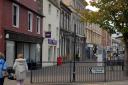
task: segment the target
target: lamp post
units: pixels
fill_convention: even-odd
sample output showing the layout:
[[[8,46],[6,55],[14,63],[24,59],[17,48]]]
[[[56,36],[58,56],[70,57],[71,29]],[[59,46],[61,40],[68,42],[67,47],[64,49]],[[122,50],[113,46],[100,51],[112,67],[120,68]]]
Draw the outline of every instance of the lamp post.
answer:
[[[76,24],[74,24],[74,56],[73,69],[73,80],[75,83],[75,63],[76,57],[75,53],[76,45],[75,47],[76,43]]]

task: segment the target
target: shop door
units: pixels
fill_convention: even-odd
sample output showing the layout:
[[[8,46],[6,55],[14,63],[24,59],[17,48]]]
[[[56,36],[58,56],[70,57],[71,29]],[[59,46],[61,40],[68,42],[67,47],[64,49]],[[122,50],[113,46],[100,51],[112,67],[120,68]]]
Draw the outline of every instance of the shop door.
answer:
[[[8,65],[8,67],[12,67],[13,65],[15,53],[14,48],[15,50],[15,43],[12,41],[6,41],[6,61]]]

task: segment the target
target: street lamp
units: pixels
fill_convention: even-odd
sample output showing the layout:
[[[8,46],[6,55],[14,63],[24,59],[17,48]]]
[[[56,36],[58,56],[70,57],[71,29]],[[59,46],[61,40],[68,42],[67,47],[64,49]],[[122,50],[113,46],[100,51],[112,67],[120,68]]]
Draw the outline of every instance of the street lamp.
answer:
[[[75,50],[76,46],[75,47],[76,43],[76,24],[74,24],[74,56],[73,69],[73,81],[75,81],[75,59],[76,61],[75,56],[76,58],[75,54]]]

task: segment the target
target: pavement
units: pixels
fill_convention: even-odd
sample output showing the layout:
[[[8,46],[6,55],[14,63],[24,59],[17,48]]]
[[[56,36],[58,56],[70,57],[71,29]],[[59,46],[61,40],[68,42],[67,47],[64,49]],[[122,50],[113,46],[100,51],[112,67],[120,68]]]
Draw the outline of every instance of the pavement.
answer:
[[[109,82],[105,82],[91,83],[85,83],[87,82],[83,83],[70,83],[72,84],[69,83],[65,84],[67,83],[61,84],[42,84],[44,83],[36,84],[31,84],[29,79],[26,79],[24,83],[24,85],[128,85],[128,80],[122,81],[117,81]],[[8,80],[6,77],[4,85],[16,85],[16,81],[14,80]]]

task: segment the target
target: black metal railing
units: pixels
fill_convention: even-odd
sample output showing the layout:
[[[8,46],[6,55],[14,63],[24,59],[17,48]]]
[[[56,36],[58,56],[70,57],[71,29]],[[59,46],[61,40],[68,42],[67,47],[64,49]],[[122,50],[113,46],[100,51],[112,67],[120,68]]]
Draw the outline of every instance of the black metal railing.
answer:
[[[37,69],[32,69],[31,72],[31,83],[63,83],[80,82],[103,82],[112,81],[121,80],[125,80],[128,78],[125,75],[125,71],[126,71],[125,67],[126,67],[122,62],[118,61],[118,62],[113,61],[109,62],[84,62],[76,61],[75,64],[76,64],[75,67],[75,81],[73,81],[73,63],[75,62],[63,62],[62,65],[57,65],[57,62],[42,62],[42,67],[40,68],[37,67],[39,66],[36,66]],[[36,67],[34,66],[30,67],[33,68],[35,68]]]

